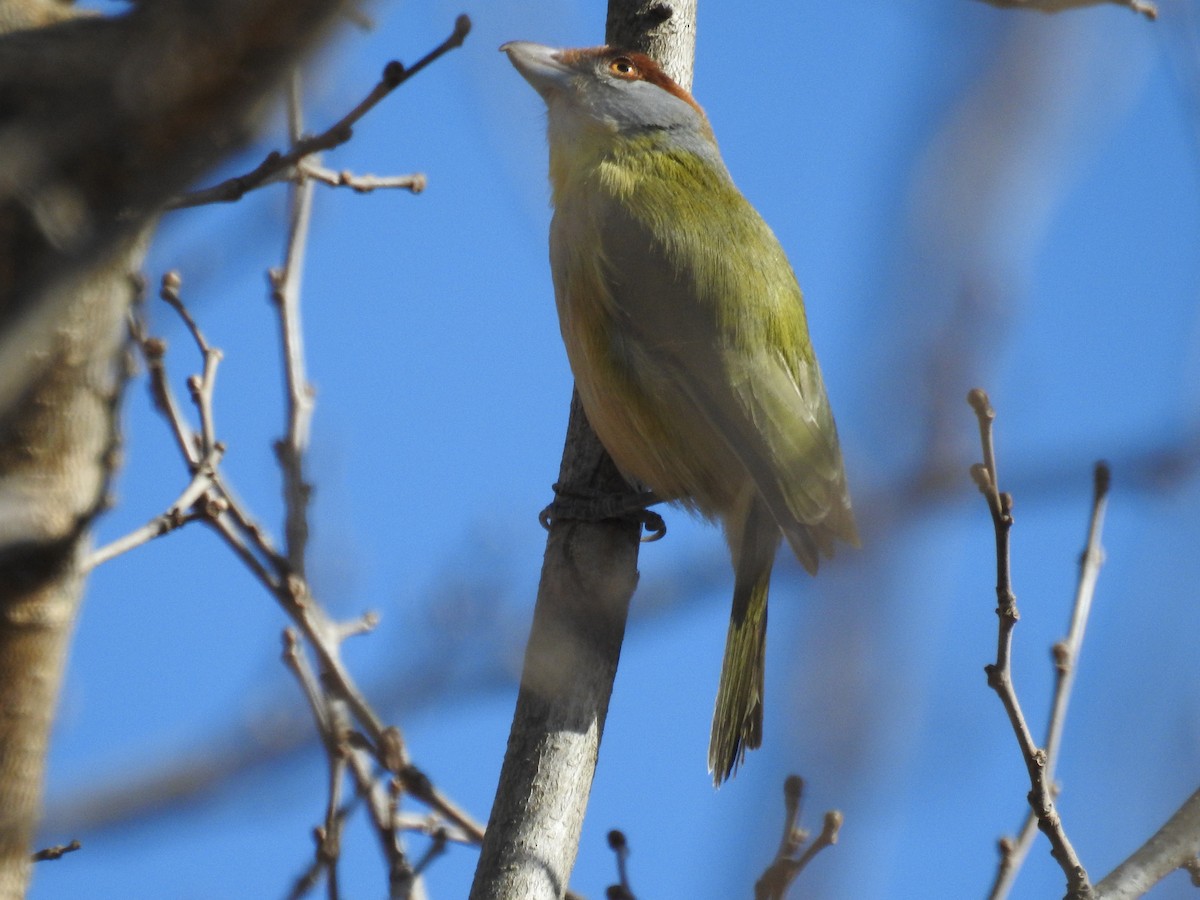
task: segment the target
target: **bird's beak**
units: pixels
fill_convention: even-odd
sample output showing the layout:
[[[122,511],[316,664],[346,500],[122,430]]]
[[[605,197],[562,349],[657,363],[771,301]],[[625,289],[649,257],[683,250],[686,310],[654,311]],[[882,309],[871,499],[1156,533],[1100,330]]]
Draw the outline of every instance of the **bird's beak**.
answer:
[[[565,88],[573,74],[571,69],[560,59],[560,51],[555,48],[524,41],[512,41],[502,45],[499,49],[507,54],[511,62],[520,74],[544,97],[551,93]]]

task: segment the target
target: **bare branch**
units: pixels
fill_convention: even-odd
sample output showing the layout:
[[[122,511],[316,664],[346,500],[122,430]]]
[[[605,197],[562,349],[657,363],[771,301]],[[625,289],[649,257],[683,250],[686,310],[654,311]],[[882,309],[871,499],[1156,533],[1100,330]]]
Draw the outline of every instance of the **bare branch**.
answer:
[[[213,403],[217,368],[222,358],[222,352],[209,344],[182,302],[178,292],[180,281],[178,273],[169,272],[164,276],[161,297],[177,311],[186,324],[202,356],[203,362],[202,374],[190,376],[187,385],[193,402],[198,409],[201,427],[199,452],[202,457],[211,456],[217,443]]]
[[[185,208],[214,203],[237,201],[247,193],[268,184],[291,177],[290,173],[300,161],[311,154],[335,148],[351,140],[353,126],[386,96],[444,54],[462,45],[471,27],[470,18],[464,14],[457,17],[452,34],[437,47],[408,69],[395,59],[386,65],[380,79],[363,100],[337,122],[319,134],[296,140],[287,152],[273,151],[253,170],[210,187],[178,196],[167,204],[168,209]]]
[[[275,445],[282,472],[285,509],[285,551],[282,555],[217,470],[225,446],[217,439],[214,412],[215,374],[222,353],[206,339],[180,297],[181,278],[173,272],[163,278],[161,297],[181,316],[204,362],[203,372],[188,379],[189,392],[199,414],[199,431],[190,426],[171,390],[165,364],[165,342],[148,337],[144,316],[135,313],[129,327],[146,360],[156,406],[169,422],[193,479],[169,512],[101,552],[104,559],[196,518],[211,526],[288,614],[296,627],[286,632],[285,660],[304,690],[328,759],[328,785],[323,822],[316,830],[316,862],[294,883],[293,896],[305,894],[324,876],[331,899],[339,895],[338,861],[344,820],[358,800],[365,800],[388,863],[389,898],[407,898],[420,889],[417,870],[409,864],[400,840],[401,824],[397,806],[404,791],[431,808],[437,818],[430,820],[431,847],[421,863],[426,866],[443,851],[449,839],[479,842],[483,828],[441,794],[408,758],[399,729],[384,726],[340,660],[340,647],[347,638],[372,630],[379,618],[372,612],[346,623],[333,620],[313,597],[305,576],[310,486],[304,476],[304,455],[308,446],[313,403],[305,365],[300,307],[300,287],[311,212],[313,180],[302,165],[289,170],[293,182],[284,266],[271,272],[272,297],[277,303],[286,395],[286,434]],[[338,125],[346,140],[351,126],[385,94],[463,40],[470,24],[461,16],[451,38],[408,71],[395,62],[386,69],[383,84]],[[298,75],[290,82],[288,122],[292,147],[313,146],[304,139]],[[354,780],[356,798],[344,803],[345,778]],[[312,665],[300,639],[311,648],[317,666]],[[385,788],[376,766],[391,774]]]
[[[346,170],[336,171],[326,168],[306,159],[299,164],[299,170],[307,177],[333,187],[348,187],[358,193],[368,193],[378,189],[403,189],[415,194],[423,192],[427,185],[426,175],[419,173],[392,176],[356,175]]]
[[[1194,884],[1198,882],[1197,871],[1200,855],[1200,789],[1189,797],[1175,814],[1145,843],[1111,873],[1096,885],[1096,897],[1100,900],[1132,900],[1143,895],[1156,883],[1176,869],[1182,868],[1188,871]]]
[[[283,269],[270,271],[271,295],[278,312],[286,389],[286,436],[276,443],[276,454],[282,470],[285,508],[285,542],[290,570],[301,577],[306,573],[306,556],[308,537],[307,514],[313,486],[306,481],[303,470],[303,458],[308,448],[313,407],[313,388],[307,379],[300,307],[300,287],[312,209],[313,183],[298,171],[290,188],[288,233]],[[294,147],[299,143],[303,125],[300,101],[300,78],[297,72],[292,78],[288,106],[289,127]]]
[[[1033,10],[1045,13],[1053,13],[1082,7],[1109,4],[1116,4],[1127,8],[1153,21],[1157,18],[1158,12],[1156,5],[1148,0],[982,0],[991,5],[1005,8]]]
[[[1054,776],[1059,756],[1067,709],[1077,670],[1078,659],[1103,558],[1103,550],[1100,543],[1111,476],[1108,466],[1102,462],[1095,465],[1093,499],[1085,546],[1080,558],[1080,572],[1067,636],[1053,647],[1056,681],[1045,745],[1045,777],[1055,794]],[[1001,860],[989,897],[995,900],[1007,896],[1032,844],[1037,828],[1037,818],[1031,809],[1015,840],[1004,838],[1000,843]]]
[[[302,883],[314,884],[321,871],[325,871],[330,900],[335,900],[339,895],[337,866],[340,856],[341,834],[346,814],[341,798],[348,754],[352,752],[346,741],[348,727],[344,716],[325,694],[301,647],[297,633],[289,628],[284,631],[284,661],[297,678],[310,705],[315,723],[328,759],[328,794],[324,824],[315,829],[316,853],[313,868],[298,882],[296,890],[300,890]],[[293,896],[303,895],[294,891]]]
[[[608,887],[605,893],[606,900],[637,900],[629,881],[627,867],[630,850],[625,835],[619,830],[614,829],[609,831],[607,835],[607,842],[609,847],[614,853],[618,874],[618,882]]]
[[[972,476],[987,500],[992,515],[996,548],[998,615],[999,624],[996,662],[985,667],[989,686],[996,692],[1004,707],[1017,740],[1032,785],[1028,798],[1041,831],[1048,836],[1051,846],[1051,853],[1065,874],[1070,900],[1090,900],[1094,892],[1085,870],[1069,840],[1055,805],[1046,751],[1037,746],[1020,706],[1012,679],[1011,664],[1012,632],[1019,617],[1011,584],[1009,535],[1013,524],[1011,495],[999,491],[993,440],[994,411],[985,392],[977,388],[968,393],[968,401],[974,410],[979,424],[984,463],[972,467]]]
[[[191,481],[167,511],[155,517],[139,528],[93,551],[84,564],[84,568],[89,571],[123,554],[201,518],[202,514],[193,508],[196,501],[212,487],[212,468],[205,466],[197,471]]]
[[[755,885],[755,900],[783,900],[791,884],[821,850],[836,843],[843,820],[842,814],[835,810],[827,811],[824,817],[822,830],[811,844],[806,847],[810,834],[799,826],[799,818],[804,785],[803,779],[796,775],[791,775],[784,781],[785,818],[782,836],[775,858]]]
[[[83,847],[80,841],[76,839],[65,845],[56,845],[42,849],[32,854],[32,862],[50,861],[60,859],[66,854],[80,850]]]

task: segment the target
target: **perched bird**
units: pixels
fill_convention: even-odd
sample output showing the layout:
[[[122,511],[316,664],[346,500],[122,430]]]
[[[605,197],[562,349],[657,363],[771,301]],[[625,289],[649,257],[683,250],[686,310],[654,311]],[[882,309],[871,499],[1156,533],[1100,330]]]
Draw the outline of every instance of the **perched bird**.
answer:
[[[556,49],[528,42],[509,42],[500,48],[547,104],[553,212],[549,254],[562,335],[588,421],[622,473],[664,499],[722,523],[736,572],[732,611],[711,733],[708,765],[719,786],[761,742],[768,585],[781,535],[810,574],[833,551],[835,539],[858,544],[836,429],[809,336],[799,285],[777,238],[735,186],[722,160],[710,125],[700,106],[647,55],[610,48]]]

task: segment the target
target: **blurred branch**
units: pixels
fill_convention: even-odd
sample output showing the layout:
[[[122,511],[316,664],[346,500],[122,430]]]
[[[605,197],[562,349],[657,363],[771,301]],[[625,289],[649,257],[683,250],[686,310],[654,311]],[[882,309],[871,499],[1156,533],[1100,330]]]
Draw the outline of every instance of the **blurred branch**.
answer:
[[[996,662],[985,667],[989,685],[999,696],[1018,742],[1031,784],[1028,800],[1040,828],[1050,841],[1052,855],[1062,869],[1067,880],[1069,900],[1088,900],[1093,897],[1093,890],[1085,870],[1069,840],[1055,805],[1047,752],[1036,745],[1023,713],[1012,681],[1011,662],[1012,633],[1019,618],[1015,595],[1012,590],[1010,566],[1010,533],[1013,522],[1011,494],[1000,491],[993,440],[993,425],[995,413],[985,392],[976,387],[967,396],[978,420],[984,462],[971,467],[972,478],[988,502],[995,532],[999,631]]]
[[[84,16],[49,27],[20,30],[0,37],[0,141],[5,148],[5,173],[0,182],[0,213],[9,223],[0,257],[0,359],[0,410],[4,409],[45,366],[45,347],[71,295],[90,270],[149,225],[170,196],[244,143],[256,127],[261,99],[276,87],[289,66],[330,24],[343,4],[338,0],[157,0],[112,17]]]
[[[1156,883],[1176,869],[1183,869],[1189,872],[1193,885],[1200,886],[1198,871],[1200,867],[1200,789],[1189,797],[1175,814],[1145,843],[1111,873],[1096,885],[1096,897],[1100,900],[1132,900],[1143,895]]]
[[[269,730],[262,727],[263,714],[201,741],[191,741],[188,752],[171,753],[168,767],[149,771],[144,763],[131,761],[125,767],[133,777],[71,792],[71,797],[52,806],[49,817],[58,828],[94,832],[169,813],[247,774],[313,748],[312,724],[291,712],[291,707],[281,697]],[[512,660],[516,639],[527,626],[527,611],[513,603],[511,612],[500,618],[494,600],[517,589],[490,572],[466,583],[455,582],[452,596],[432,596],[432,604],[443,607],[464,601],[496,614],[490,617],[473,613],[455,621],[454,628],[432,629],[413,642],[434,649],[402,669],[394,669],[370,685],[367,692],[390,718],[439,705],[473,702],[482,693],[503,689],[514,682]],[[640,583],[640,601],[631,609],[631,622],[641,627],[685,613],[728,577],[727,567],[710,553],[680,559],[674,571]],[[864,494],[864,526],[876,532],[894,526],[892,509],[899,507],[907,524],[934,514],[962,496],[952,488],[952,476],[963,465],[956,459],[947,461],[946,469],[919,479],[907,474]],[[1191,435],[1118,457],[1112,463],[1127,491],[1158,494],[1196,477],[1200,445]],[[1067,474],[1081,465],[1073,453],[1060,459],[1040,459],[1037,468],[1012,469],[1008,482],[1020,491],[1024,508],[1055,501],[1067,492]],[[780,576],[786,576],[789,564],[782,558]]]
[[[57,845],[45,848],[36,852],[32,856],[32,861],[37,862],[58,860],[67,854],[81,849],[83,844],[78,840],[73,840],[67,844]]]
[[[814,841],[805,848],[810,834],[799,826],[799,820],[804,784],[801,776],[791,775],[784,781],[785,818],[781,840],[774,860],[755,884],[755,900],[783,900],[795,879],[821,850],[836,843],[843,820],[842,814],[835,810],[827,811],[824,817],[822,830]]]
[[[1148,0],[982,0],[991,5],[1005,8],[1034,10],[1045,13],[1052,13],[1089,6],[1113,4],[1125,7],[1151,20],[1156,20],[1158,13],[1156,5]]]
[[[142,309],[136,311],[131,329],[146,361],[156,406],[168,421],[192,479],[180,497],[165,514],[99,552],[93,561],[104,560],[189,521],[200,520],[212,527],[274,597],[296,626],[286,632],[284,659],[303,689],[328,759],[328,787],[323,824],[316,828],[316,861],[293,885],[294,897],[309,891],[324,874],[330,898],[339,896],[338,864],[344,821],[351,807],[341,800],[346,777],[353,779],[358,797],[365,801],[388,863],[388,897],[403,900],[418,890],[418,874],[403,851],[398,806],[404,792],[430,807],[460,835],[477,842],[482,838],[482,828],[440,793],[408,757],[399,728],[384,725],[341,661],[340,648],[346,638],[369,631],[378,620],[372,612],[352,622],[333,621],[313,596],[306,577],[309,501],[313,490],[303,474],[313,408],[313,391],[307,380],[299,293],[311,214],[313,180],[304,166],[290,166],[289,226],[283,267],[268,274],[278,315],[286,405],[286,433],[275,445],[284,487],[285,549],[282,555],[217,472],[224,445],[216,437],[214,393],[220,350],[210,344],[180,298],[181,279],[176,272],[163,277],[161,296],[182,319],[203,360],[203,372],[188,379],[189,392],[200,422],[194,430],[172,394],[164,360],[166,344],[148,336]],[[470,20],[460,15],[451,38],[408,70],[391,62],[380,85],[333,129],[342,141],[348,139],[351,125],[374,106],[377,100],[464,39]],[[292,162],[310,154],[321,140],[304,139],[298,75],[293,77],[287,106]],[[421,867],[437,857],[449,839],[445,828],[438,827]],[[388,788],[380,787],[376,764],[387,774]],[[316,667],[312,667],[300,640],[314,653]]]
[[[618,882],[608,887],[605,892],[605,900],[636,900],[628,878],[627,865],[630,852],[625,835],[620,830],[614,829],[607,833],[607,844],[614,854],[618,873]]]
[[[321,133],[296,140],[287,152],[271,151],[254,170],[209,187],[181,195],[169,201],[166,208],[177,209],[221,202],[235,202],[249,192],[270,183],[288,178],[292,170],[309,155],[342,145],[351,139],[353,126],[391,92],[449,51],[462,45],[471,27],[469,16],[459,15],[450,36],[411,67],[394,60],[385,66],[380,79],[363,100],[337,122]]]
[[[892,321],[882,320],[883,365],[870,380],[868,394],[882,386],[896,412],[877,417],[875,439],[884,449],[897,443],[890,437],[900,428],[914,443],[909,465],[929,468],[915,477],[961,479],[960,457],[971,450],[961,423],[962,387],[986,382],[1022,313],[1042,246],[1091,156],[1112,139],[1146,86],[1145,40],[1112,43],[1100,38],[1103,14],[1068,16],[1053,23],[1028,15],[997,15],[962,87],[951,92],[919,149],[908,183],[907,230],[903,244],[895,250],[898,277],[892,290],[901,293]],[[1075,479],[1079,470],[1074,462],[1063,474]]]

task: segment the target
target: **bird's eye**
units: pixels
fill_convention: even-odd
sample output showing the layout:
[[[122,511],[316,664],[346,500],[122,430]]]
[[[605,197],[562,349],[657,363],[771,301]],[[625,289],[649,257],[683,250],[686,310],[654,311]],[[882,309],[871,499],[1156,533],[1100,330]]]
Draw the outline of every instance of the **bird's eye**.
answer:
[[[634,63],[629,58],[621,56],[614,59],[609,63],[609,71],[613,74],[619,77],[628,78],[636,75],[638,70]]]

